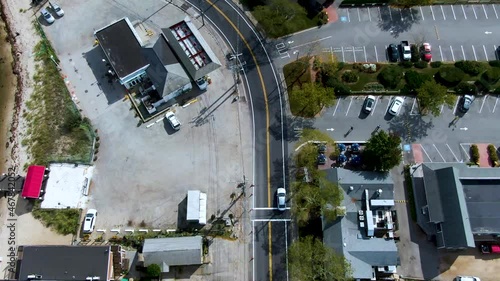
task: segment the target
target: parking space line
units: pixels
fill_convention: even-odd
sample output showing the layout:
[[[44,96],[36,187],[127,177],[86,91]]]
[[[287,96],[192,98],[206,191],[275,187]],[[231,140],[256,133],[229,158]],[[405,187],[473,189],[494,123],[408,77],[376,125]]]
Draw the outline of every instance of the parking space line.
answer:
[[[374,46],[376,58],[376,61],[379,62],[377,50],[376,46]]]
[[[497,104],[500,97],[500,96],[497,96],[495,102],[495,104],[493,108],[492,113],[494,113],[496,109]]]
[[[433,162],[429,155],[426,151],[422,145],[421,143],[420,146],[422,150],[426,155],[430,162]]]
[[[499,18],[495,7],[496,6],[492,5],[495,15],[497,19]]]
[[[346,111],[346,114],[345,115],[347,116],[349,112],[351,106],[352,104],[353,98],[352,95],[348,106],[348,107]]]
[[[474,10],[474,5],[471,5],[471,7],[474,13],[475,17],[475,19],[477,19],[477,15],[475,9]]]
[[[455,105],[453,109],[453,113],[455,113],[457,109],[458,104],[460,100],[459,97],[456,101]]]
[[[377,96],[375,102],[373,109],[371,113],[372,117],[374,113],[377,105],[378,104],[379,96]]]
[[[487,100],[488,94],[486,94],[483,98],[483,100],[480,108],[479,113],[481,113],[486,100]]]
[[[495,44],[494,46],[495,58],[498,59],[499,59],[497,50],[497,46]]]
[[[354,62],[358,62],[356,60],[355,49],[353,45],[352,48],[354,58]]]
[[[370,9],[368,6],[367,11],[368,9],[369,21],[371,22],[372,21],[371,16]]]
[[[448,148],[455,159],[457,163],[458,162],[460,161],[458,159],[451,148],[448,144],[445,144]]]
[[[434,13],[432,7],[433,6],[429,6],[430,8],[433,19],[434,21],[435,19]]]
[[[379,13],[379,21],[382,21],[381,10],[379,5],[378,9]]]
[[[358,21],[361,22],[360,13],[359,8],[357,8],[358,17]]]
[[[391,103],[392,98],[390,99],[389,100],[389,101],[385,110],[385,112],[387,112],[389,107]]]
[[[421,6],[420,5],[420,10],[422,18],[422,20],[425,20],[423,11]]]
[[[388,7],[391,21],[393,20],[391,9],[392,8]]]
[[[440,6],[444,20],[446,20],[446,18],[443,7],[441,4]]]
[[[465,19],[467,19],[467,18],[464,7],[465,6],[461,5],[462,9]]]
[[[401,21],[405,20],[404,19],[402,13],[402,9],[399,9]]]
[[[452,56],[452,60],[455,61],[455,59],[452,47],[450,44],[450,48]]]
[[[366,49],[364,45],[363,48],[365,58],[365,62],[367,62],[367,60]]]
[[[489,62],[489,60],[486,50],[485,45],[483,45],[483,50],[485,54],[487,62],[488,60]]]
[[[412,8],[408,8],[411,16],[412,22],[414,20],[413,11],[412,13]]]
[[[482,4],[482,6],[486,19],[488,19],[488,17],[484,4]]]
[[[442,114],[444,108],[444,104],[442,104],[440,110],[440,114]]]
[[[413,110],[415,106],[415,104],[417,100],[415,97],[413,100],[412,106],[410,111],[410,115],[420,115],[417,113],[413,113]]]
[[[477,58],[474,45],[472,45],[472,47],[474,55],[475,60],[477,61]]]
[[[470,153],[462,146],[465,145],[469,145],[470,147],[470,143],[460,143],[460,146],[464,152],[464,154],[468,156],[469,157],[470,157]]]
[[[434,143],[433,145],[437,152],[440,156],[442,158],[443,162],[447,162],[446,161],[443,156],[438,149]]]
[[[344,63],[345,61],[345,56],[343,48],[343,46],[341,46],[342,55],[342,59]]]
[[[441,61],[445,61],[445,59],[444,59],[441,46],[439,44],[439,49],[441,57]]]
[[[451,7],[454,19],[456,20],[456,16],[454,10],[453,5],[450,5],[450,7]]]
[[[346,9],[347,11],[348,22],[350,22],[350,16],[349,9]]]
[[[337,102],[332,116],[335,116],[337,110],[340,103],[340,99],[337,99]]]
[[[461,44],[461,48],[463,56],[463,60],[466,60],[465,53],[462,45]]]

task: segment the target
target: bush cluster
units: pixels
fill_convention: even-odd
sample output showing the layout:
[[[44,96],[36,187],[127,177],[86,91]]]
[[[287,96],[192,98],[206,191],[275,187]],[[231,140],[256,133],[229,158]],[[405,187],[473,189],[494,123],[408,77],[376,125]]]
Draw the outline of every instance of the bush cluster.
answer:
[[[482,78],[491,84],[493,84],[497,82],[500,78],[500,68],[498,68],[494,67],[489,69],[485,72],[482,74]]]
[[[399,64],[404,68],[411,68],[413,65],[414,64],[410,61],[404,61]]]
[[[474,164],[478,164],[479,162],[480,156],[478,148],[476,144],[472,144],[470,149],[471,155],[471,160]]]
[[[397,87],[403,77],[403,75],[401,71],[398,67],[394,66],[389,66],[385,68],[378,74],[378,76],[377,77],[381,84],[385,86],[387,88],[391,88],[393,89]]]
[[[475,83],[479,91],[484,92],[489,92],[491,90],[491,86],[490,83],[482,78],[479,78]]]
[[[484,71],[484,67],[483,67],[482,63],[475,61],[459,61],[454,64],[455,66],[456,67],[460,69],[464,72],[472,76],[475,76],[479,74],[483,71]]]
[[[446,86],[454,86],[458,84],[463,79],[465,74],[464,73],[461,69],[454,67],[442,67],[437,74],[438,81]]]
[[[423,74],[413,70],[410,70],[405,73],[405,77],[404,77],[406,82],[405,89],[408,93],[414,93],[424,82],[429,81],[433,78],[428,74]]]
[[[457,94],[459,95],[472,94],[472,95],[476,94],[476,88],[474,84],[472,84],[465,82],[460,82],[454,89]]]
[[[416,68],[423,69],[428,67],[428,63],[425,61],[419,61],[415,63],[414,64],[414,65]]]
[[[342,80],[347,83],[353,83],[357,82],[359,77],[358,76],[354,71],[347,71],[342,74]]]
[[[442,62],[440,61],[434,61],[430,63],[430,66],[433,68],[439,68],[442,64]]]
[[[487,151],[490,159],[493,163],[495,166],[495,162],[498,162],[499,160],[496,148],[495,147],[493,144],[489,144],[487,147]]]
[[[367,63],[354,63],[352,66],[354,67],[352,68],[361,72],[370,73],[374,73],[378,71],[380,69],[381,65],[377,63],[375,64],[376,66],[376,70],[374,71],[373,72],[371,68],[366,68],[363,66]]]
[[[419,47],[418,49],[417,45],[411,45],[411,62],[413,62],[415,63],[420,61],[420,56]]]
[[[489,65],[493,67],[500,67],[500,60],[492,60],[494,61],[489,61]]]

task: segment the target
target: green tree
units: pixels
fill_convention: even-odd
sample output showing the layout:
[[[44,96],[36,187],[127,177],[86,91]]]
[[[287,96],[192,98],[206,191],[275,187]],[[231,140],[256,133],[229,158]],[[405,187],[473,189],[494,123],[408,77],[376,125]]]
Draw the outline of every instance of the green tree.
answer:
[[[428,74],[419,73],[419,72],[412,70],[410,70],[405,73],[405,77],[406,84],[403,89],[406,93],[411,93],[411,94],[415,93],[417,89],[421,87],[421,86],[424,82],[432,80],[432,76]]]
[[[393,89],[397,87],[403,77],[402,71],[400,67],[394,66],[387,66],[379,73],[377,77],[380,83],[385,87]]]
[[[161,274],[161,267],[157,264],[152,264],[147,267],[147,275],[150,277],[158,278]]]
[[[308,236],[295,241],[290,247],[288,254],[289,260],[291,280],[303,281],[304,280],[325,281],[334,280],[338,281],[351,280],[352,271],[349,263],[343,256],[338,254],[332,249],[324,245],[321,240],[318,239],[311,236]]]
[[[363,161],[366,165],[367,169],[375,171],[379,171],[384,172],[388,171],[399,164],[401,160],[401,154],[402,152],[400,147],[401,141],[399,137],[393,134],[389,134],[384,131],[380,131],[373,135],[367,142],[364,150],[363,151]]]
[[[390,3],[390,4],[404,8],[409,8],[415,6],[420,6],[431,5],[433,2],[433,0],[391,0]]]
[[[455,96],[448,93],[447,88],[439,84],[434,81],[425,81],[417,90],[417,96],[419,108],[421,113],[425,115],[428,112],[432,113],[435,116],[439,116],[440,112],[440,105],[445,104],[451,108],[455,101]]]
[[[289,94],[289,99],[291,111],[295,115],[306,117],[314,117],[324,107],[333,105],[335,96],[333,89],[323,87],[315,83],[304,83],[301,87],[295,86]]]
[[[267,5],[254,7],[253,15],[270,37],[279,37],[301,29],[306,26],[304,19],[307,15],[307,11],[297,3],[286,0],[270,0]]]

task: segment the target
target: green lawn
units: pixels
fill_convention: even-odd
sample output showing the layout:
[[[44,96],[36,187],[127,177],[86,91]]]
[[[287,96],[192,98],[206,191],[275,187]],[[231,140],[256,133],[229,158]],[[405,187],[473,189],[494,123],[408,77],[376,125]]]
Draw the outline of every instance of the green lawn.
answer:
[[[296,61],[290,63],[284,66],[283,70],[287,87],[289,91],[295,86],[300,86],[304,83],[311,83],[311,67],[309,62],[311,57],[303,57]]]

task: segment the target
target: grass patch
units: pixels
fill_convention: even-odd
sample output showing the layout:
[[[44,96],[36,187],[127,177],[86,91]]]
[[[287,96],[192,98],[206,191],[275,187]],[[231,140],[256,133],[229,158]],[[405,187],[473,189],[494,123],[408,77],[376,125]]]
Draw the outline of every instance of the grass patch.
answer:
[[[46,165],[50,162],[55,161],[90,163],[93,137],[93,130],[89,120],[82,117],[72,100],[70,94],[55,62],[58,62],[55,52],[45,35],[39,23],[35,21],[34,25],[42,40],[35,47],[36,70],[34,76],[34,90],[30,98],[26,103],[28,110],[24,115],[28,125],[27,131],[22,144],[27,147],[31,157],[30,162],[34,164]]]
[[[311,79],[311,66],[310,62],[311,58],[309,57],[303,57],[296,61],[290,63],[284,66],[283,70],[287,87],[290,91],[295,85],[301,87],[303,83],[308,83],[312,82]]]
[[[50,228],[60,234],[65,235],[71,234],[76,235],[78,229],[80,216],[80,211],[77,209],[41,209],[38,201],[32,211],[33,217],[41,221],[43,225]]]
[[[404,168],[404,177],[405,185],[407,193],[407,198],[409,205],[410,217],[411,217],[413,221],[417,221],[416,208],[414,196],[414,193],[411,174],[410,171],[410,167],[411,166],[407,165]]]

